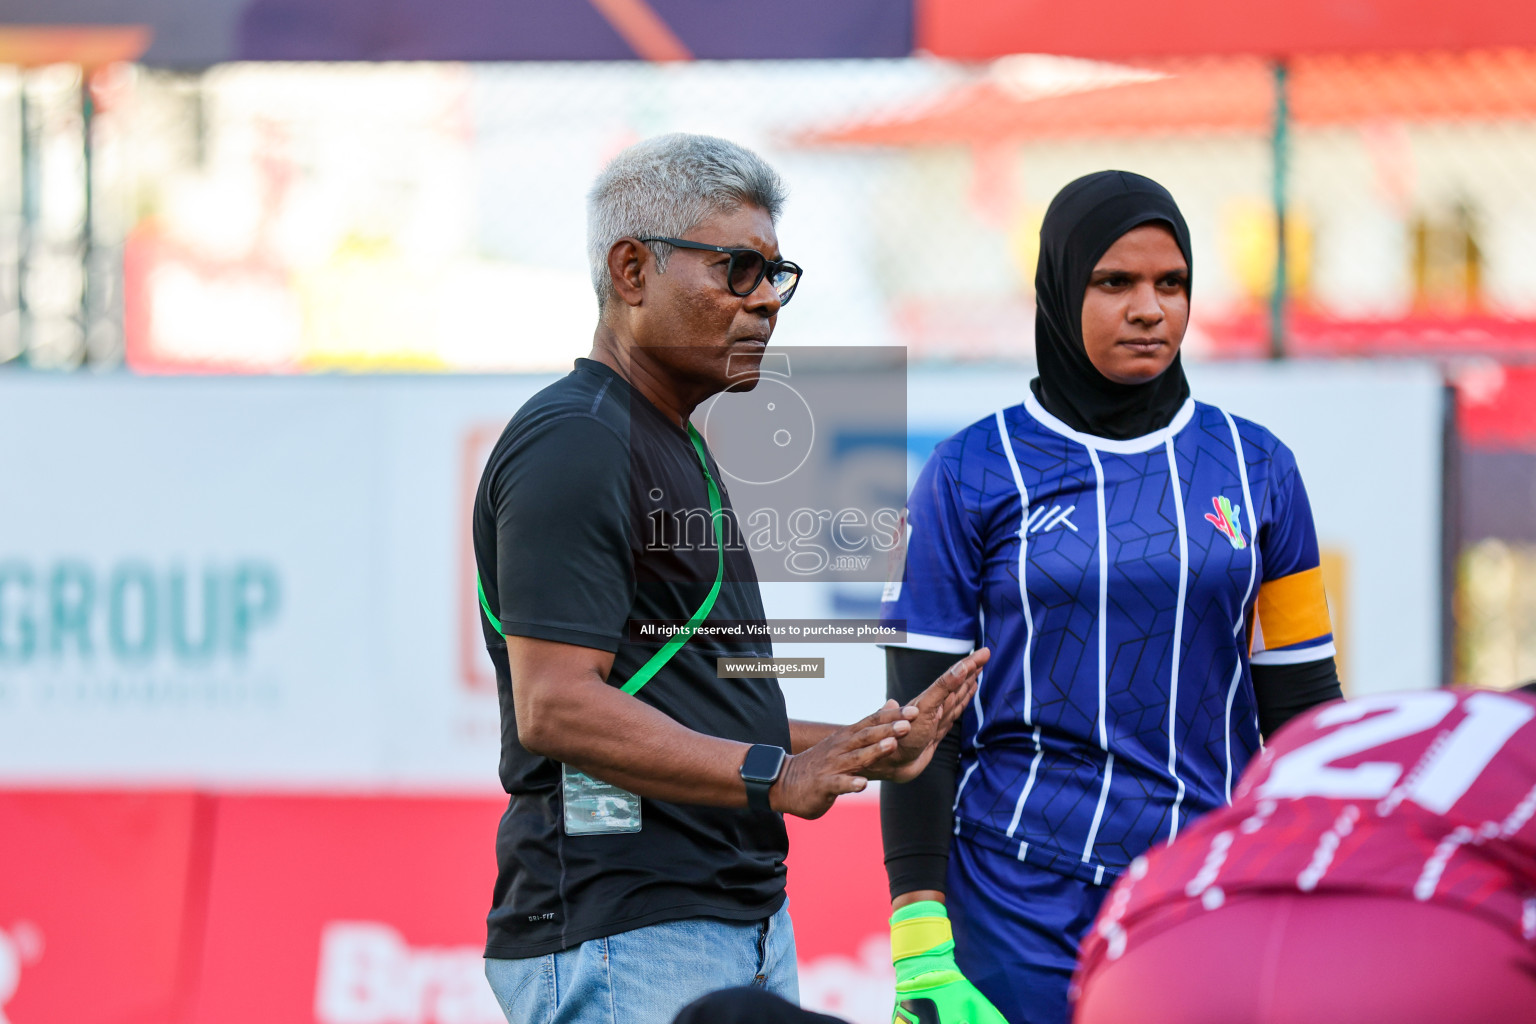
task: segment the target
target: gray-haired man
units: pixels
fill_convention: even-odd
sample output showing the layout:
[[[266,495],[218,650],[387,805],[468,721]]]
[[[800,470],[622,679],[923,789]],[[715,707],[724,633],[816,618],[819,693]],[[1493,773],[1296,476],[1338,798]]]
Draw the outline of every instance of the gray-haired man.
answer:
[[[776,679],[718,679],[716,656],[770,656],[768,643],[639,642],[626,627],[631,622],[761,621],[764,614],[750,555],[723,538],[739,535],[720,474],[688,416],[708,396],[752,380],[781,308],[798,282],[799,268],[781,260],[774,226],[784,194],[778,177],[758,156],[721,139],[675,134],[642,142],[615,157],[590,192],[588,245],[600,313],[590,359],[524,405],[491,454],[474,506],[474,539],[485,635],[498,678],[503,727],[501,779],[510,796],[497,841],[499,872],[489,924],[486,973],[510,1022],[666,1024],[683,1005],[716,988],[755,984],[794,999],[797,993],[793,932],[784,905],[785,812],[813,819],[870,779],[915,777],[969,698],[985,651],[971,656],[905,709],[892,703],[848,728],[788,720]],[[704,543],[657,543],[651,523],[686,523],[701,510],[721,526]]]

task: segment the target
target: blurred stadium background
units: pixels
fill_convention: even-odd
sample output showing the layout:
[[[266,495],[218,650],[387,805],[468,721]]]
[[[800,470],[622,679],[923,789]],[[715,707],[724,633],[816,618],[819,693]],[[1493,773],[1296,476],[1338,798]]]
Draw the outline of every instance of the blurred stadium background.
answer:
[[[0,919],[0,1022],[464,1024],[500,1019],[480,977],[477,945],[493,872],[497,714],[463,563],[468,497],[488,445],[517,404],[588,349],[594,313],[583,250],[583,192],[603,161],[634,140],[674,130],[720,133],[762,151],[791,183],[781,242],[808,273],[776,345],[904,345],[909,359],[908,437],[890,442],[914,467],[946,433],[1019,396],[1030,373],[1035,234],[1049,198],[1075,175],[1116,165],[1167,183],[1195,233],[1194,315],[1185,347],[1197,393],[1273,426],[1297,451],[1317,510],[1347,692],[1466,683],[1511,687],[1536,672],[1536,10],[1469,0],[1450,10],[1418,0],[1225,6],[1212,0],[1059,9],[1037,1],[551,0],[364,3],[345,0],[3,0],[0,11]],[[794,829],[791,879],[807,1003],[864,1022],[887,1019],[890,976],[874,805],[866,799]],[[829,645],[827,680],[785,683],[794,713],[848,719],[882,694],[877,652]],[[772,584],[771,615],[867,615],[878,587]]]

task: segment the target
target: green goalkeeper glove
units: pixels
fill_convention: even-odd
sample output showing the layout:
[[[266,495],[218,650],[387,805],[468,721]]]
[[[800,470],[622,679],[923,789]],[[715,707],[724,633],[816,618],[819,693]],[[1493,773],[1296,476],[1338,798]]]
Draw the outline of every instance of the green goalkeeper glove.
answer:
[[[1008,1024],[1001,1013],[960,972],[954,959],[954,944],[945,906],[937,901],[919,901],[900,908],[891,917],[893,961],[897,974],[896,1003],[892,1024]]]

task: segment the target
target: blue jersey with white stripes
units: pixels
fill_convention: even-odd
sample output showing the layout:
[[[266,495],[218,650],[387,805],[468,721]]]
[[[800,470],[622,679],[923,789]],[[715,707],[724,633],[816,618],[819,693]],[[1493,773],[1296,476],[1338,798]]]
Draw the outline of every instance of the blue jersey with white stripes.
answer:
[[[1154,842],[1173,837],[1191,817],[1230,801],[1232,785],[1260,744],[1249,664],[1316,660],[1334,654],[1310,507],[1292,455],[1268,430],[1209,405],[1188,400],[1168,427],[1140,438],[1116,441],[1078,433],[1048,413],[1031,394],[1023,403],[983,419],[938,445],[908,499],[906,559],[900,581],[888,585],[881,614],[889,624],[905,623],[907,646],[959,654],[985,644],[994,652],[964,722],[955,832],[1015,858],[1095,882],[1106,882]]]

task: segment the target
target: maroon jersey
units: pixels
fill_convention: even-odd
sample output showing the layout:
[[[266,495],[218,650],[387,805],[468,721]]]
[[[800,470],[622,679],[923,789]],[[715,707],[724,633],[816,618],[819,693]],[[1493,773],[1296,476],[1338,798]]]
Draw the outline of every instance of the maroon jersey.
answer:
[[[1536,942],[1536,702],[1525,694],[1458,689],[1366,696],[1317,708],[1285,727],[1243,776],[1231,805],[1209,813],[1169,844],[1135,860],[1112,892],[1082,947],[1082,965],[1119,957],[1138,923],[1155,917],[1160,924],[1213,910],[1238,895],[1305,892],[1371,894],[1450,905],[1487,916],[1528,942]]]

